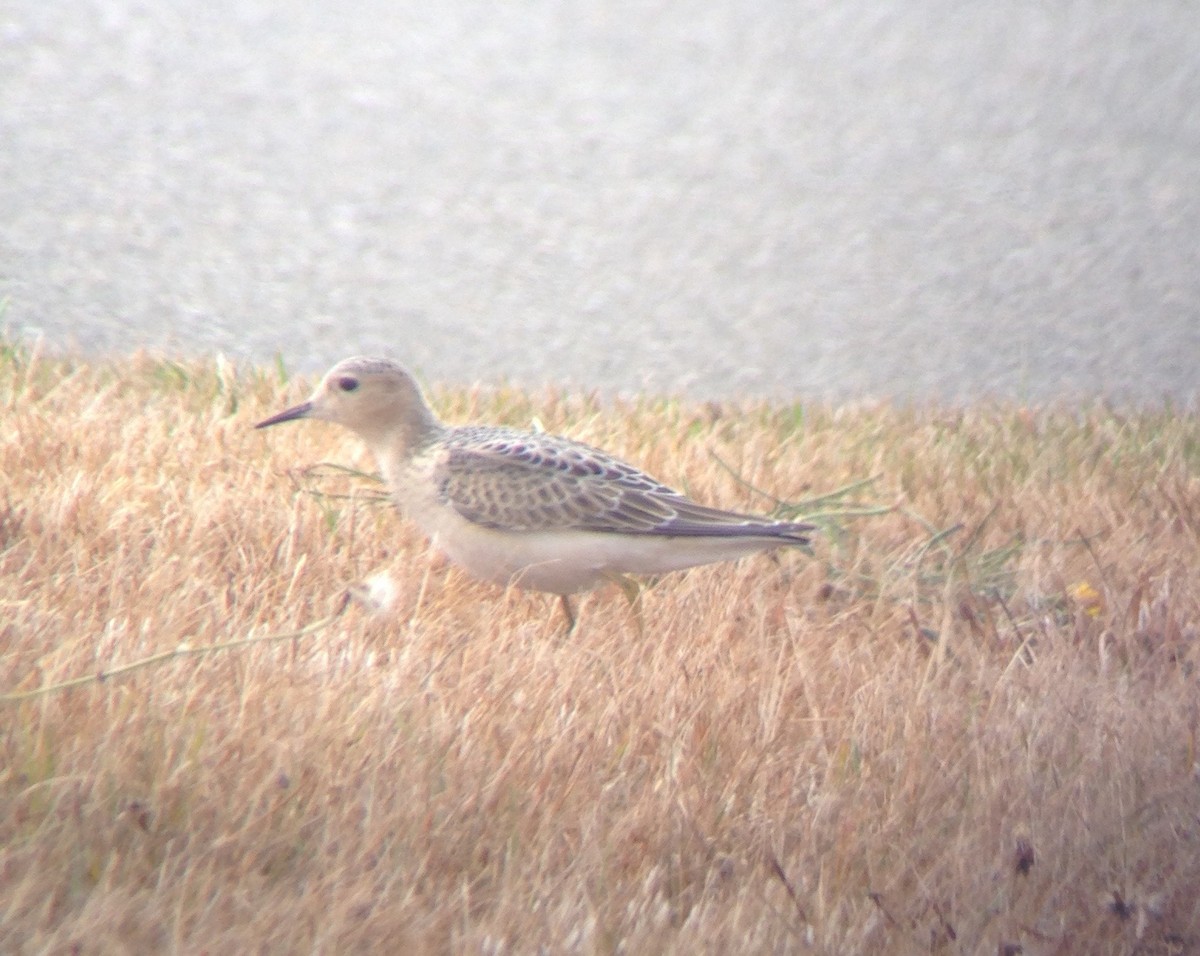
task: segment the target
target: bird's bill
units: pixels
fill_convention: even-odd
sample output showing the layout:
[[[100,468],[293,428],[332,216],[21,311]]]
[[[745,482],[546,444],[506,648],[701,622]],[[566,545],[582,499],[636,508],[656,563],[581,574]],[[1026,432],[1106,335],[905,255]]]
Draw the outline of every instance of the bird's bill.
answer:
[[[259,429],[285,422],[306,417],[312,413],[313,405],[311,401],[307,401],[299,405],[292,407],[281,412],[256,424],[254,428]]]

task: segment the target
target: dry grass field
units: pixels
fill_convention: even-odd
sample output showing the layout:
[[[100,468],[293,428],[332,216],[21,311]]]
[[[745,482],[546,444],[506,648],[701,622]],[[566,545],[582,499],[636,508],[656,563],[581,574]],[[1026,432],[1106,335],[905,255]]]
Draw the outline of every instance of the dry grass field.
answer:
[[[445,418],[542,425],[614,451],[707,502],[738,509],[792,508],[823,526],[813,547],[662,577],[632,606],[616,586],[589,596],[569,637],[553,598],[480,585],[437,560],[359,473],[373,468],[351,434],[310,422],[255,433],[251,424],[307,393],[277,371],[136,357],[110,362],[52,360],[4,347],[0,373],[0,953],[952,953],[1200,953],[1200,424],[1194,412],[1087,409],[707,406],[496,389],[432,393]],[[373,578],[379,606],[343,595]]]

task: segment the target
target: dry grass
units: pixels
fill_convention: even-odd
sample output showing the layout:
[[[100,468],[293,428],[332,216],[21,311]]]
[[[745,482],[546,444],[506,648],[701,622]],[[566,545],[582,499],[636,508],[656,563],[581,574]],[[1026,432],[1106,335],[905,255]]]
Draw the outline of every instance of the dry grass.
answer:
[[[326,460],[370,468],[353,438],[324,425],[296,425],[256,434],[250,423],[304,393],[272,372],[136,358],[112,365],[45,361],[8,349],[0,359],[0,692],[23,692],[177,648],[290,632],[331,614],[346,587],[384,569],[398,586],[394,610],[376,614],[357,604],[309,636],[166,660],[107,680],[0,704],[0,952],[874,953],[1156,953],[1200,951],[1200,783],[1197,760],[1200,599],[1200,430],[1195,414],[1088,410],[705,407],[494,391],[436,395],[446,417],[543,424],[611,448],[712,503],[767,509],[738,478],[815,512],[848,511],[851,494],[821,503],[815,496],[869,477],[858,502],[891,506],[875,517],[831,517],[812,557],[796,551],[667,577],[645,594],[640,622],[616,589],[586,600],[578,632],[564,639],[554,600],[482,586],[430,559],[425,544],[356,479],[296,470]]]

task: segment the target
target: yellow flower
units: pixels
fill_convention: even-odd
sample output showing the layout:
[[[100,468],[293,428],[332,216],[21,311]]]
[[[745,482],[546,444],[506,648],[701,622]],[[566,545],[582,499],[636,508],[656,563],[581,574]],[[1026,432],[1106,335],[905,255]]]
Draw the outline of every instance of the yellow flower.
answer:
[[[1077,604],[1085,613],[1094,618],[1098,617],[1104,608],[1104,601],[1102,596],[1088,581],[1081,581],[1072,586],[1068,592]]]

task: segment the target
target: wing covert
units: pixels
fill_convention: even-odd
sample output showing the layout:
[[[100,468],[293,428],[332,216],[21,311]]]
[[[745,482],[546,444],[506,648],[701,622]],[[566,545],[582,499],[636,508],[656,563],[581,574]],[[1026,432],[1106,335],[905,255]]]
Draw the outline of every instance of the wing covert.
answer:
[[[441,499],[467,519],[487,527],[513,531],[577,530],[610,533],[680,536],[745,536],[779,538],[788,543],[804,543],[808,526],[729,512],[700,505],[636,468],[590,446],[557,436],[525,433],[504,428],[456,428],[434,473]]]

